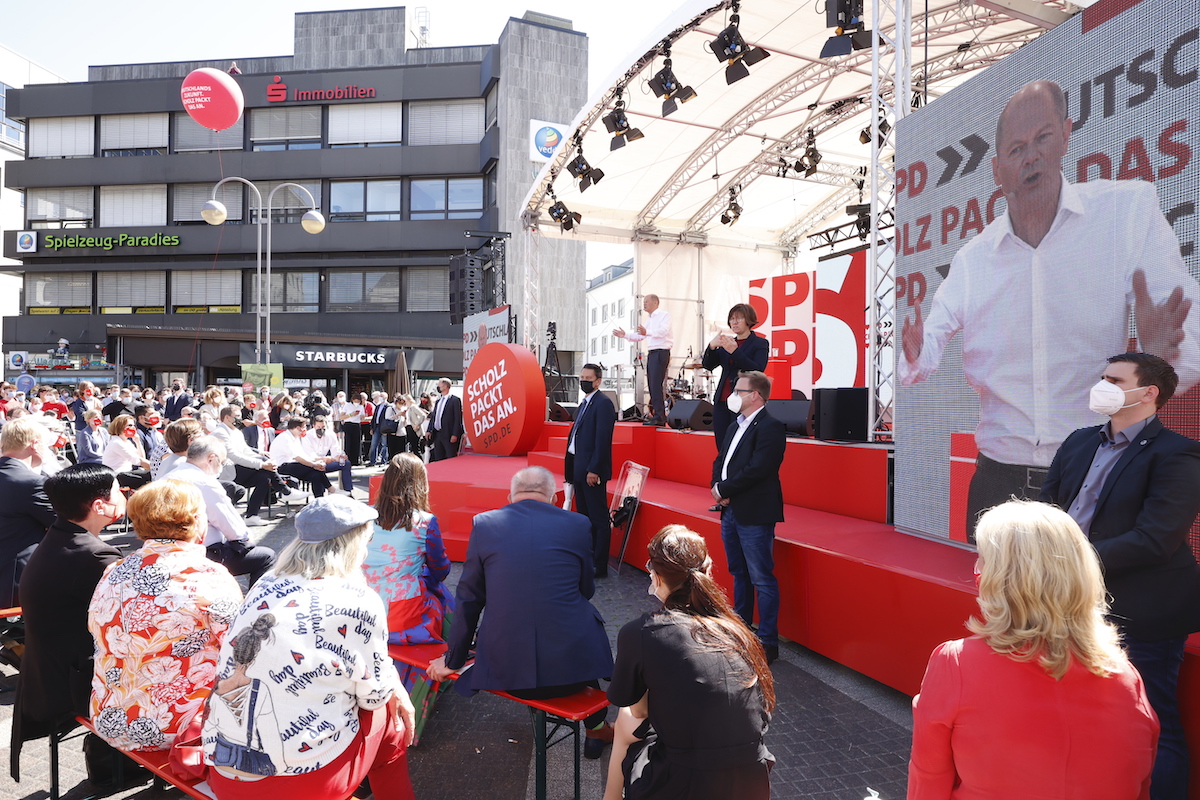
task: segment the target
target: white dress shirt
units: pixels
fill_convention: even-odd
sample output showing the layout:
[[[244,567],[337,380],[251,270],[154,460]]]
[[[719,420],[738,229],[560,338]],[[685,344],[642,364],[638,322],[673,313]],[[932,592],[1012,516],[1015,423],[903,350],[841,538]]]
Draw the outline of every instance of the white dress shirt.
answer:
[[[336,434],[327,427],[323,436],[318,437],[315,430],[309,430],[302,440],[302,446],[307,458],[314,460],[318,458],[336,458],[342,455],[342,449],[339,444]]]
[[[204,500],[208,526],[203,544],[207,547],[222,541],[243,541],[248,539],[248,533],[244,520],[232,504],[224,489],[216,478],[212,477],[194,464],[184,461],[169,472],[169,479],[185,481],[194,485],[198,488]]]
[[[276,436],[270,447],[269,452],[271,460],[278,465],[297,461],[298,456],[310,461],[304,447],[302,439],[289,431]]]
[[[650,314],[644,324],[645,334],[638,333],[636,330],[626,333],[626,338],[631,341],[645,341],[647,350],[671,349],[673,345],[673,338],[670,314],[661,306]]]
[[[1151,298],[1161,304],[1178,285],[1192,302],[1176,367],[1180,394],[1200,379],[1200,287],[1184,267],[1178,242],[1161,211],[1153,185],[1139,180],[1067,183],[1064,176],[1058,211],[1047,235],[1035,249],[1015,235],[1006,212],[955,254],[948,276],[937,291],[924,326],[924,341],[919,363],[911,366],[900,349],[897,359],[901,384],[911,385],[927,378],[938,366],[948,341],[960,331],[965,379],[980,395],[980,420],[974,436],[981,453],[1001,463],[1047,467],[1069,433],[1100,421],[1088,408],[1089,391],[1099,378],[1106,357],[1126,351],[1134,300],[1132,282],[1135,269],[1144,269]]]
[[[575,424],[581,419],[588,404],[595,392],[586,394],[577,409],[575,419]],[[577,424],[572,426],[567,451],[570,454],[574,455],[575,451],[575,437]]]
[[[748,416],[738,414],[736,421],[737,428],[731,441],[722,466],[721,479],[723,481],[728,480],[728,464],[732,457],[751,422],[765,406],[757,409]]]
[[[140,465],[143,458],[135,436],[132,440],[122,435],[111,435],[102,456],[102,464],[117,473],[127,472]]]

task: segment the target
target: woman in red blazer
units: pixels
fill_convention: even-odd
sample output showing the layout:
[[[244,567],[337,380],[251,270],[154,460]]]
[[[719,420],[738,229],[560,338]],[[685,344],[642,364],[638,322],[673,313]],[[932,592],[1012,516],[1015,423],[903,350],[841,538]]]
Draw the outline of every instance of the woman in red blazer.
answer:
[[[907,796],[912,800],[931,798],[1075,798],[1125,800],[1147,798],[1159,727],[1139,677],[1121,649],[1116,628],[1105,619],[1107,607],[1098,559],[1077,525],[1065,512],[1043,503],[1011,501],[986,512],[977,527],[980,619],[971,618],[966,625],[975,636],[941,644],[932,655],[914,706],[913,743]]]

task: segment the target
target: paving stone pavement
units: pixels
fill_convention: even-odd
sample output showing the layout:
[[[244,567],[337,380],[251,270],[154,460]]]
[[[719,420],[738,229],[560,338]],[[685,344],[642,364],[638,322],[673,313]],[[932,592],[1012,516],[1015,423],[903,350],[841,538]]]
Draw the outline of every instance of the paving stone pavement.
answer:
[[[774,799],[861,800],[874,788],[884,800],[903,800],[911,729],[910,698],[788,641],[773,666],[778,702],[766,743],[777,760],[771,776]],[[484,692],[467,699],[450,690],[440,698],[419,745],[408,754],[416,796],[422,800],[534,800],[532,724],[528,708]],[[14,671],[0,665],[0,800],[43,800],[49,797],[49,757],[45,739],[26,744],[22,754],[22,781],[17,785],[7,773],[13,693],[2,691],[15,685]],[[619,574],[598,581],[594,602],[606,619],[606,629],[614,646],[619,627],[656,605],[646,592],[648,578],[643,571],[624,564]],[[60,748],[60,785],[64,800],[81,800],[92,795],[77,740]],[[573,778],[569,742],[548,751],[549,800],[572,798]],[[294,537],[293,508],[289,513],[277,506],[272,525],[251,530],[252,538],[279,551]],[[582,798],[597,800],[602,796],[608,753],[600,759],[583,763]],[[160,792],[144,785],[108,796],[144,800],[182,797],[176,790]],[[133,535],[118,534],[104,538],[128,551],[138,547]],[[356,470],[356,484],[363,488],[374,470]],[[455,585],[461,568],[456,564],[448,582]]]

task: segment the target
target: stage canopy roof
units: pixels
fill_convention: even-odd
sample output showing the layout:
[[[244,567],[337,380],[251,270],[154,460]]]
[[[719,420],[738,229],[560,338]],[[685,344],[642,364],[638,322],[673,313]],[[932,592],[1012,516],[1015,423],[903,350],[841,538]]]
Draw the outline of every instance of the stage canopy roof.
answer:
[[[544,234],[613,242],[656,240],[792,249],[814,232],[849,222],[844,206],[868,201],[871,147],[859,138],[870,125],[871,48],[823,59],[819,54],[834,31],[825,27],[824,3],[792,0],[742,0],[739,29],[748,46],[764,48],[770,56],[748,67],[749,75],[729,85],[726,81],[726,64],[715,57],[708,46],[730,23],[731,1],[690,0],[656,26],[626,60],[626,64],[575,118],[563,143],[543,169],[525,201],[525,224]],[[908,99],[910,109],[934,101],[976,72],[1000,60],[1089,4],[1044,0],[929,0],[928,8],[913,2],[912,37],[913,97]],[[669,43],[673,71],[681,85],[693,88],[696,96],[667,117],[648,83],[663,67],[663,43]],[[630,125],[645,136],[614,151],[604,121],[621,92]],[[588,165],[603,171],[603,178],[582,192],[566,168],[581,146]],[[556,199],[583,219],[568,233],[550,218],[549,209]],[[795,167],[808,148],[810,130],[821,161],[809,177]],[[719,220],[730,207],[731,193],[742,214],[732,226]],[[628,19],[631,41],[652,19]],[[872,0],[867,0],[865,18],[869,29]]]

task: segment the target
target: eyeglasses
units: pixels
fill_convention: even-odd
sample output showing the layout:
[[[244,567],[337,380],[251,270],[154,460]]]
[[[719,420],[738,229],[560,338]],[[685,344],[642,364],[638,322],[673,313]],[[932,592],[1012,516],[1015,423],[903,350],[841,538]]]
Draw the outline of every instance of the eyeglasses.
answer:
[[[648,560],[645,565],[645,572],[650,573],[654,571],[653,569],[652,562]]]
[[[740,395],[743,394],[755,393],[755,390],[751,389],[738,389],[734,388],[733,392]]]

